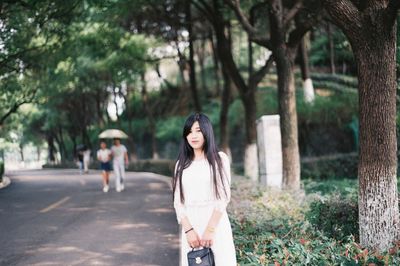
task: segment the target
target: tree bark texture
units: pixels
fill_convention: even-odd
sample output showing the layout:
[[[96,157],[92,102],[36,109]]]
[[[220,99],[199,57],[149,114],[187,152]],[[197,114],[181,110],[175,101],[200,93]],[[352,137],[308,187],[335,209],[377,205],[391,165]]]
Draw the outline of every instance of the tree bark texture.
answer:
[[[365,247],[382,251],[386,250],[392,246],[394,241],[399,240],[399,214],[397,188],[397,150],[396,127],[396,91],[397,87],[396,76],[396,26],[395,19],[399,1],[369,1],[366,8],[360,11],[350,1],[342,0],[338,2],[333,1],[325,1],[325,5],[334,22],[344,31],[352,46],[357,64],[359,91],[359,138],[360,142],[358,175],[359,181],[359,212],[360,238],[361,244]]]
[[[278,95],[282,145],[283,171],[283,184],[285,188],[296,190],[300,189],[300,158],[298,144],[298,130],[296,105],[295,84],[293,66],[293,60],[290,55],[285,54],[287,53],[286,48],[283,47],[276,49],[274,53],[278,76]]]
[[[386,250],[392,245],[394,241],[399,239],[399,215],[397,189],[397,150],[396,127],[396,66],[395,55],[396,35],[394,26],[387,35],[381,34],[388,31],[379,27],[374,34],[377,38],[366,40],[367,44],[361,42],[355,52],[358,67],[360,118],[360,155],[358,171],[359,181],[359,205],[360,227],[360,240],[362,245],[381,250]]]

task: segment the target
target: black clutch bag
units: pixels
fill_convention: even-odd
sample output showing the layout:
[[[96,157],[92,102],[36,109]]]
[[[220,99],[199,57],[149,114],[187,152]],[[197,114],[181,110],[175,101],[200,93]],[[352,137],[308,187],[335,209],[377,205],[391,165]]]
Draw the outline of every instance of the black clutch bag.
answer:
[[[215,266],[214,257],[213,253],[211,249],[212,248],[205,248],[197,250],[192,249],[192,251],[188,252],[187,256],[188,260],[188,265],[191,266]]]

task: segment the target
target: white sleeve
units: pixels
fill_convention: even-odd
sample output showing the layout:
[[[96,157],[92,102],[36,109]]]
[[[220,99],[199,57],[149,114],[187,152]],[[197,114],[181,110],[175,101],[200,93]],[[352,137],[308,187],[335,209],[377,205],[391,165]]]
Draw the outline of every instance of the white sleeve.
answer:
[[[223,169],[223,175],[224,173],[223,180],[224,184],[223,184],[219,182],[218,185],[218,190],[220,197],[220,198],[215,200],[214,209],[218,211],[223,212],[225,211],[227,206],[230,201],[231,195],[230,187],[231,181],[230,162],[229,158],[225,153],[221,152],[219,152],[220,157],[221,157]]]
[[[174,194],[174,206],[178,223],[179,224],[181,224],[181,220],[187,216],[186,211],[186,207],[182,204],[180,196],[180,186],[179,179],[176,184],[176,186]],[[175,175],[177,167],[178,162],[175,166],[175,168],[174,175]]]

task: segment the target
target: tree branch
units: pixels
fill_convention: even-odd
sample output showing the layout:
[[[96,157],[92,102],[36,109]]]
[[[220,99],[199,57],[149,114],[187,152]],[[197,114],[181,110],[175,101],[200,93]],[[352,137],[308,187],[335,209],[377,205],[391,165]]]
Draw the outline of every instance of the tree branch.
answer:
[[[323,4],[328,13],[333,19],[334,23],[347,32],[355,32],[359,31],[362,27],[362,18],[360,13],[355,5],[349,0],[323,0]]]
[[[243,12],[240,7],[240,3],[239,0],[224,0],[224,1],[235,13],[237,18],[244,29],[247,33],[249,37],[250,41],[251,41],[270,50],[272,46],[269,39],[261,36],[261,35],[257,30],[250,22],[246,15]]]
[[[306,33],[316,24],[317,24],[318,18],[314,17],[313,19],[309,19],[305,20],[302,22],[296,21],[296,28],[292,31],[290,32],[287,44],[288,47],[293,49],[297,48],[298,45]]]
[[[249,35],[258,35],[258,32],[256,28],[252,25],[247,17],[243,12],[240,7],[240,1],[238,0],[224,0],[224,1],[235,13],[237,18],[245,30]]]
[[[213,12],[212,10],[208,8],[208,5],[204,6],[204,5],[202,6],[198,3],[196,1],[192,1],[192,4],[202,13],[206,16],[209,18],[207,19],[213,20]],[[201,1],[202,4],[205,4],[203,3],[205,2]]]
[[[296,1],[293,6],[286,14],[284,18],[283,23],[285,29],[287,28],[290,22],[296,15],[301,9],[303,6],[303,0],[296,0]]]
[[[261,81],[268,72],[274,60],[273,56],[271,55],[266,62],[265,65],[252,75],[249,80],[249,87],[251,88],[255,88]]]
[[[27,98],[24,98],[20,101],[18,101],[15,103],[13,105],[5,114],[0,117],[0,127],[4,125],[5,120],[12,114],[16,112],[17,112],[18,108],[24,104],[29,103],[30,103],[33,101],[37,91],[37,89],[35,89],[30,96],[27,96]]]

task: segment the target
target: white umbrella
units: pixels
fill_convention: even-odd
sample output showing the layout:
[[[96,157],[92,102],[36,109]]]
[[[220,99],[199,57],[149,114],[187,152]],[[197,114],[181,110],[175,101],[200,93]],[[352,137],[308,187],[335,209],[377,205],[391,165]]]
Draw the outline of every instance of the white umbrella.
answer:
[[[124,138],[128,138],[128,135],[122,131],[117,129],[108,129],[100,133],[98,137],[101,138],[117,138],[121,139]]]

